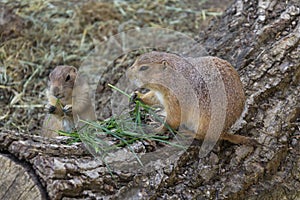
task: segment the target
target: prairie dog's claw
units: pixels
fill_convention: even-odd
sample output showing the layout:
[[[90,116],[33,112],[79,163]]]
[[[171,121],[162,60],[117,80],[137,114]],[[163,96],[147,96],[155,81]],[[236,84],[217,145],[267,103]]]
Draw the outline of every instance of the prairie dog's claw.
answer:
[[[65,113],[70,113],[72,110],[72,105],[69,104],[69,105],[64,106],[63,111]]]

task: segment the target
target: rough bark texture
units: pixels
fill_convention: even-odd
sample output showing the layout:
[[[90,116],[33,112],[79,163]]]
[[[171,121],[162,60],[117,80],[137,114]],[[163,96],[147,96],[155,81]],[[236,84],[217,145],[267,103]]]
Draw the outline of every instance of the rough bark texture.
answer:
[[[22,199],[26,200],[37,199],[42,199],[46,197],[40,192],[41,188],[39,182],[36,178],[30,167],[18,164],[19,161],[14,161],[15,159],[11,157],[7,157],[0,154],[0,166],[1,170],[0,189],[1,187],[0,193],[0,197],[2,200],[11,199]]]
[[[32,180],[43,192],[43,196],[39,196],[39,190],[35,188],[36,194],[39,198],[60,199],[137,199],[141,198],[152,199],[300,199],[300,193],[300,93],[300,4],[299,0],[289,1],[256,1],[238,0],[229,8],[220,20],[215,20],[206,32],[200,34],[198,41],[206,47],[210,55],[217,56],[227,60],[238,69],[245,87],[247,98],[247,110],[243,118],[245,122],[237,131],[237,133],[255,138],[263,145],[257,147],[241,146],[234,145],[224,142],[219,143],[214,150],[206,158],[198,159],[199,147],[193,146],[172,166],[146,174],[137,174],[122,172],[114,172],[110,174],[102,162],[94,159],[81,144],[67,145],[65,140],[45,140],[41,137],[25,135],[12,132],[1,132],[0,137],[0,154],[9,154],[32,169],[39,182],[25,174],[21,178]],[[21,166],[20,172],[27,170]],[[23,188],[20,193],[27,190]]]

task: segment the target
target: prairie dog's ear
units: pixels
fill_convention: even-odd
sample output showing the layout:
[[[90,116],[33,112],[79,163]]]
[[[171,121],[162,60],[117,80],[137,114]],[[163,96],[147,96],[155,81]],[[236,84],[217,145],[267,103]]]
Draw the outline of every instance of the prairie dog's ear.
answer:
[[[73,77],[74,80],[77,75],[77,69],[76,68],[72,66],[68,74],[69,75],[72,77]]]
[[[71,72],[73,72],[73,73],[77,74],[77,68],[76,68],[72,66],[72,68]]]
[[[169,65],[169,64],[165,59],[164,61],[163,59],[162,64],[164,67],[163,69],[165,70]]]

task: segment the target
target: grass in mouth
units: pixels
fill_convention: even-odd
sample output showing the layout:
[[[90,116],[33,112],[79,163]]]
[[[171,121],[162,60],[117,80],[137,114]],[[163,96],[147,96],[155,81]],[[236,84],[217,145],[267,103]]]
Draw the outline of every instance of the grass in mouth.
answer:
[[[176,133],[168,125],[164,123],[163,119],[157,114],[155,109],[145,104],[138,100],[134,100],[134,108],[119,116],[113,116],[103,121],[86,121],[80,120],[85,124],[77,132],[67,133],[69,132],[59,131],[59,135],[70,136],[70,143],[82,141],[96,158],[100,155],[101,160],[105,162],[105,158],[108,154],[108,153],[125,147],[129,149],[142,167],[143,165],[137,154],[131,145],[139,141],[149,141],[171,146],[186,150],[186,147],[175,142],[170,141],[172,138],[176,140]],[[149,116],[157,123],[165,125],[168,129],[168,134],[164,134],[151,132],[154,128],[146,122],[147,118],[149,121]],[[110,87],[124,95],[130,100],[131,96],[118,88],[109,84]]]

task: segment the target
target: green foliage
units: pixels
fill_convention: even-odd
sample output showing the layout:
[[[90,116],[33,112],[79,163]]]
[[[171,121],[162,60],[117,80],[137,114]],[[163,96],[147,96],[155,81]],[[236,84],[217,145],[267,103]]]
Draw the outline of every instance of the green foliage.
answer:
[[[71,137],[70,142],[78,142],[79,140],[83,141],[90,151],[96,156],[100,156],[105,163],[105,157],[109,152],[127,147],[135,156],[141,166],[143,165],[135,151],[131,145],[138,141],[149,141],[172,146],[183,149],[187,148],[183,146],[171,141],[172,138],[176,138],[177,133],[164,123],[163,119],[155,113],[155,109],[143,103],[137,99],[134,103],[134,108],[120,116],[113,116],[103,121],[87,121],[81,120],[84,124],[77,132],[67,133],[60,130],[58,134]],[[153,127],[147,124],[145,120],[149,115],[161,124],[163,124],[167,127],[170,134],[159,133],[153,132]],[[111,85],[108,85],[117,91],[128,97],[130,101],[130,95]]]

